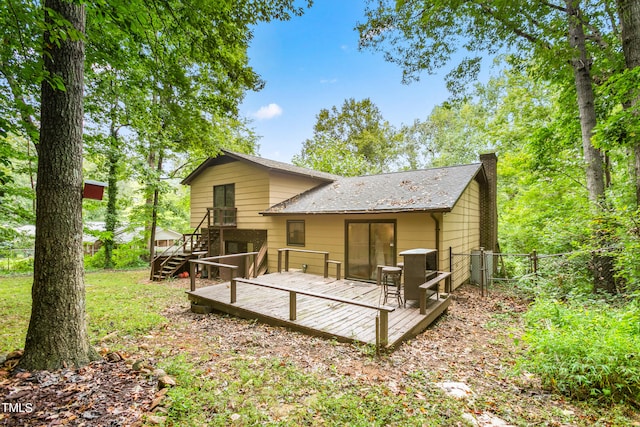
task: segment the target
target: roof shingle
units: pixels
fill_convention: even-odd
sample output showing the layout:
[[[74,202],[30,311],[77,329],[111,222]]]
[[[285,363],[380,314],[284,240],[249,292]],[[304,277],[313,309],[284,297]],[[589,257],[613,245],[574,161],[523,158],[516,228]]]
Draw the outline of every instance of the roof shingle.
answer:
[[[481,163],[466,165],[356,177],[343,178],[310,190],[271,207],[261,214],[267,215],[298,214],[363,213],[405,212],[410,211],[436,211],[445,212],[451,210],[469,184],[483,168]]]

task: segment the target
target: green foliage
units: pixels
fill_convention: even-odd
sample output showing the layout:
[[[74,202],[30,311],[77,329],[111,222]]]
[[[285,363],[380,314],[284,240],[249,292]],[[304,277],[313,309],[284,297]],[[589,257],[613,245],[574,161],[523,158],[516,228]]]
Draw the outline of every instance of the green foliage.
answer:
[[[141,249],[140,244],[124,244],[116,247],[113,251],[113,256],[114,268],[123,269],[130,268],[143,267],[149,265],[145,260],[144,262],[143,256],[147,253],[146,249]]]
[[[388,171],[397,157],[396,144],[401,136],[383,117],[378,108],[367,98],[360,101],[351,98],[344,101],[340,111],[335,105],[329,110],[324,108],[317,114],[313,138],[305,141],[301,153],[293,157],[293,163],[297,165],[346,176],[353,176],[378,173]]]
[[[219,355],[205,355],[198,361],[188,359],[184,354],[162,362],[161,367],[176,377],[177,387],[172,387],[167,394],[169,405],[169,422],[176,425],[199,425],[224,426],[236,423],[244,425],[338,425],[371,426],[402,425],[410,426],[433,425],[448,425],[462,421],[463,404],[442,395],[421,382],[420,378],[407,380],[403,387],[407,393],[395,393],[382,384],[365,383],[343,376],[327,378],[317,373],[305,372],[279,357],[256,357],[252,355],[235,355],[220,361]],[[429,405],[424,401],[427,394]]]
[[[163,323],[167,320],[161,313],[164,308],[184,300],[184,290],[157,283],[147,283],[148,270],[89,273],[85,275],[87,309],[91,342],[96,343],[106,335],[114,333],[119,336],[142,334]],[[0,342],[0,355],[23,347],[29,320],[31,305],[31,287],[33,279],[27,276],[0,279],[0,310],[3,314],[0,318],[0,334],[3,338]]]
[[[527,323],[527,332],[523,339],[528,345],[526,358],[521,359],[521,367],[538,375],[546,387],[578,399],[596,398],[611,401],[630,399],[637,402],[640,397],[640,308],[636,303],[620,308],[600,303],[592,304],[564,303],[547,299],[539,299],[525,316]]]
[[[416,120],[410,125],[403,126],[401,131],[403,140],[399,156],[406,159],[407,166],[412,169],[418,169],[427,167],[446,166],[477,162],[480,153],[490,151],[496,147],[486,131],[486,124],[490,119],[487,115],[481,102],[473,102],[469,101],[461,104],[436,106],[425,121]]]
[[[27,257],[25,258],[19,259],[15,261],[10,262],[9,268],[6,270],[10,273],[28,273],[33,272],[34,262],[34,257]]]
[[[148,252],[140,242],[136,243],[130,244],[121,244],[113,249],[113,268],[118,269],[126,269],[144,267],[148,265],[148,262],[144,260],[144,256],[148,254]],[[105,264],[105,248],[101,247],[94,255],[85,257],[85,266],[89,268],[96,269],[104,268]]]
[[[600,229],[609,235],[612,245],[608,253],[615,261],[617,279],[619,290],[630,295],[634,294],[639,296],[640,292],[640,208],[634,209],[624,205],[612,209],[601,216],[598,220]]]
[[[604,84],[598,87],[599,98],[603,100],[601,107],[603,111],[602,118],[594,130],[594,145],[604,149],[614,149],[620,147],[633,147],[636,143],[640,134],[640,118],[639,114],[640,104],[635,102],[640,95],[640,90],[637,83],[640,78],[640,68],[624,70],[611,76]]]

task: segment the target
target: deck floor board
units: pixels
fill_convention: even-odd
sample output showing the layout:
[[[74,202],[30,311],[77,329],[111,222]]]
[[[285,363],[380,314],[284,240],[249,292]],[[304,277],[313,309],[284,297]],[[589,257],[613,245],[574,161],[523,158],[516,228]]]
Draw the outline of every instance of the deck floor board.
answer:
[[[236,289],[236,303],[230,304],[230,283],[226,282],[200,288],[188,293],[189,299],[196,303],[210,306],[219,311],[246,318],[255,319],[268,323],[284,326],[310,334],[336,338],[341,341],[351,342],[355,341],[376,344],[376,318],[379,310],[297,294],[297,305],[296,320],[289,320],[289,292],[238,282]],[[306,291],[363,302],[376,306],[381,306],[383,301],[380,288],[375,284],[343,279],[339,280],[298,272],[286,272],[262,275],[252,280],[267,284],[273,284],[301,291]],[[402,341],[410,338],[423,330],[441,314],[446,310],[450,302],[449,296],[444,295],[438,300],[431,298],[427,305],[427,313],[421,316],[418,301],[408,301],[405,307],[398,307],[388,315],[389,347],[395,347]],[[387,306],[395,306],[395,300],[389,300]]]

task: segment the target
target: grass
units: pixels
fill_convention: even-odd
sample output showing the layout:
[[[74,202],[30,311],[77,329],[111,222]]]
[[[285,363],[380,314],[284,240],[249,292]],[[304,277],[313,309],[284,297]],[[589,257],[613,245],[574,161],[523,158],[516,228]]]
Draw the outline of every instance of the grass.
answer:
[[[447,372],[417,366],[397,368],[406,371],[394,386],[372,375],[349,375],[339,366],[340,360],[322,361],[323,365],[298,366],[287,357],[288,348],[281,353],[266,355],[258,349],[234,344],[228,347],[219,346],[198,335],[190,336],[185,325],[168,321],[163,313],[167,307],[185,307],[184,289],[170,283],[147,283],[147,270],[86,273],[87,310],[91,340],[95,344],[108,335],[111,349],[145,344],[146,353],[137,347],[135,356],[152,358],[154,364],[176,378],[177,386],[170,388],[162,405],[167,409],[163,426],[241,426],[258,425],[281,426],[310,425],[341,426],[408,426],[471,425],[464,415],[492,412],[519,426],[531,425],[626,426],[639,422],[630,405],[603,405],[596,401],[575,402],[569,405],[560,396],[528,397],[519,393],[509,367],[515,363],[514,356],[486,354],[505,367],[499,378],[492,379],[482,372],[463,380],[477,387],[484,383],[497,383],[495,387],[484,387],[473,401],[460,401],[445,395],[435,384],[445,378],[456,378],[457,355],[453,354]],[[22,347],[29,319],[31,277],[5,277],[0,280],[0,354]],[[369,345],[356,344],[339,350],[375,369],[383,369],[385,359],[378,359]],[[498,313],[494,313],[484,325],[485,332],[499,331],[512,324],[518,315],[508,311],[506,307],[498,307]],[[248,325],[251,321],[238,321],[239,328]]]
[[[396,393],[383,384],[341,376],[329,378],[318,374],[305,372],[283,359],[256,355],[246,355],[237,357],[213,369],[207,367],[207,363],[197,364],[181,355],[164,362],[163,368],[177,377],[178,386],[171,389],[168,394],[170,405],[168,416],[168,425],[220,426],[235,425],[272,425],[383,426],[394,425],[411,426],[466,425],[461,415],[466,412],[464,403],[445,396],[439,391],[409,379],[404,385],[403,393]]]
[[[141,334],[167,321],[161,313],[162,310],[173,303],[184,302],[184,289],[147,283],[148,270],[137,270],[133,271],[99,272],[85,274],[87,312],[90,338],[94,344],[107,335],[122,336]],[[0,277],[0,313],[0,330],[4,339],[0,342],[0,355],[23,347],[31,309],[31,293],[32,277],[28,276]]]

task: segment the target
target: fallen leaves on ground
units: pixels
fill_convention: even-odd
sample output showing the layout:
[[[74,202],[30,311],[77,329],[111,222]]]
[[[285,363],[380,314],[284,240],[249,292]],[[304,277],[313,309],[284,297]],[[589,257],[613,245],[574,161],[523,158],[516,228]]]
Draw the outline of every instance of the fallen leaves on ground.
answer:
[[[186,354],[204,365],[204,371],[213,377],[218,373],[231,371],[233,358],[239,356],[280,358],[306,372],[318,374],[325,378],[349,375],[364,385],[384,383],[392,393],[405,393],[406,376],[425,371],[433,383],[451,381],[464,383],[472,390],[473,400],[483,401],[475,418],[480,426],[484,415],[490,419],[493,415],[486,410],[549,426],[549,407],[556,407],[560,413],[580,416],[580,409],[558,396],[549,394],[541,389],[533,376],[525,375],[513,376],[509,374],[518,349],[512,338],[519,338],[522,328],[519,314],[526,310],[527,302],[498,292],[482,297],[476,287],[465,286],[455,291],[449,311],[422,333],[393,351],[376,357],[356,344],[344,344],[221,314],[195,314],[190,312],[188,302],[169,308],[165,313],[170,322],[142,336],[131,338],[109,336],[109,344],[118,339],[121,346],[137,349],[129,354],[114,353],[103,347],[104,360],[80,369],[38,373],[0,374],[0,394],[3,402],[34,402],[31,412],[0,412],[0,425],[38,426],[43,425],[102,425],[135,426],[143,422],[162,423],[167,410],[161,406],[166,389],[158,389],[158,378],[163,374],[153,370],[153,364],[165,358]],[[474,412],[475,403],[470,401],[470,413]],[[555,420],[551,425],[569,425]],[[186,286],[187,280],[172,284]]]

